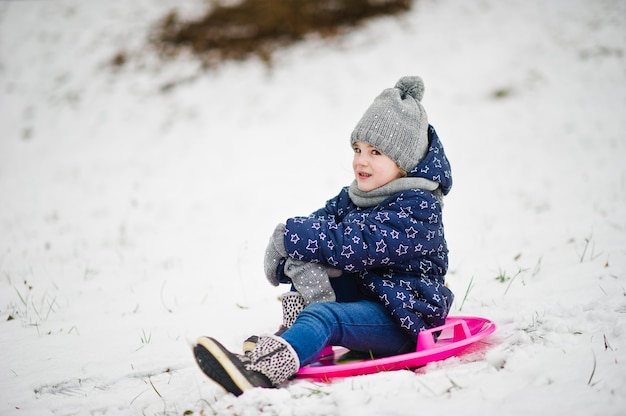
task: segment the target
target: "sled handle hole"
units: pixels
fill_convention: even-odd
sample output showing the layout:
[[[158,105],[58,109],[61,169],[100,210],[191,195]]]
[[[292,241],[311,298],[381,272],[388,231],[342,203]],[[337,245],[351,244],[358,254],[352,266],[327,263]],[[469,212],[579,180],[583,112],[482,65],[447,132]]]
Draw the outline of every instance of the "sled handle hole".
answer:
[[[453,331],[452,338],[452,342],[455,342],[469,338],[471,333],[467,324],[464,320],[459,320],[457,321],[423,331],[418,334],[416,351],[422,351],[435,348],[437,347],[435,337],[435,332],[441,332],[452,329]]]

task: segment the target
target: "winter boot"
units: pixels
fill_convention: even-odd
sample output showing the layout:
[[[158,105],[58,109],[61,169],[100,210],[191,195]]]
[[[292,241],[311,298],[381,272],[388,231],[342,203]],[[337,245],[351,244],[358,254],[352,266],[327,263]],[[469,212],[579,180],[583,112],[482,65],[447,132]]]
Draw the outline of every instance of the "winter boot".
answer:
[[[283,312],[283,323],[277,334],[278,335],[284,332],[292,326],[298,316],[305,306],[305,301],[303,296],[298,292],[291,291],[283,294],[281,300]]]
[[[234,354],[229,351],[213,338],[205,337],[199,338],[194,349],[195,358],[201,369],[207,376],[220,385],[227,391],[237,396],[241,395],[244,391],[257,387],[276,387],[285,381],[297,372],[300,366],[300,362],[293,348],[282,338],[275,336],[261,336],[258,340],[253,350],[245,356]]]
[[[305,301],[302,295],[297,292],[290,291],[282,295],[283,323],[275,335],[280,335],[293,325],[297,317],[304,308],[305,306]],[[254,349],[255,344],[258,340],[258,336],[254,335],[249,337],[244,341],[243,348],[244,355],[246,354]]]

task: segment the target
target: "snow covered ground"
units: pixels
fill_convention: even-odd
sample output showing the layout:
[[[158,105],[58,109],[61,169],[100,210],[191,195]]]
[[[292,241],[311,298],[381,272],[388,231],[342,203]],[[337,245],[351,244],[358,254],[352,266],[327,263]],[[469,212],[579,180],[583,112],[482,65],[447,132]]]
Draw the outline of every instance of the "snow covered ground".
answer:
[[[154,0],[87,2],[77,1],[0,1],[0,353],[0,415],[146,414],[407,415],[440,414],[487,415],[623,415],[626,407],[626,2],[619,0],[418,0],[412,12],[400,18],[382,18],[343,38],[324,43],[314,39],[278,53],[271,69],[256,61],[228,64],[216,71],[200,72],[188,56],[167,64],[160,63],[145,44],[150,27],[175,6],[185,15],[202,12],[203,1]],[[457,295],[452,314],[485,316],[497,322],[498,330],[482,349],[419,369],[351,378],[325,384],[297,380],[281,390],[252,390],[239,398],[226,394],[199,372],[189,346],[198,335],[213,335],[235,350],[249,334],[273,331],[280,321],[279,289],[267,285],[262,272],[263,251],[274,225],[289,216],[309,214],[351,181],[349,134],[366,107],[381,90],[408,74],[422,75],[426,85],[424,104],[452,162],[455,183],[443,213],[451,256],[448,282]],[[120,51],[130,57],[127,65],[115,71],[108,63]]]

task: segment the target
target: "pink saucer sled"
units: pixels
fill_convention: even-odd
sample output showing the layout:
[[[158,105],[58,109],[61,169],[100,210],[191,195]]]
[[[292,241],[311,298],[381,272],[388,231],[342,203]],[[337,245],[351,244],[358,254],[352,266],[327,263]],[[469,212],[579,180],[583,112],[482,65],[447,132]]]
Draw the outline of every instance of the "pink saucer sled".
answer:
[[[416,368],[431,362],[445,359],[454,356],[469,346],[493,333],[496,329],[496,325],[489,320],[478,317],[459,316],[455,317],[448,317],[444,325],[421,332],[418,336],[416,351],[389,357],[377,358],[345,363],[337,362],[338,358],[349,350],[341,347],[332,347],[332,353],[322,353],[317,362],[302,368],[296,374],[298,378],[308,378],[320,381],[327,381],[331,379],[376,373],[378,372]],[[436,341],[434,333],[442,331]]]

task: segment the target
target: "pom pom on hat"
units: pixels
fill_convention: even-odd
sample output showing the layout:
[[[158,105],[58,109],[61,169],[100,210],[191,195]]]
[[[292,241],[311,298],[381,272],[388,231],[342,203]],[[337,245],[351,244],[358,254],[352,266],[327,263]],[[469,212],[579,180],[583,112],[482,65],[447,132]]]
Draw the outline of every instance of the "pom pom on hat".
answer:
[[[421,78],[416,76],[405,76],[398,81],[393,88],[386,89],[378,96],[366,111],[351,134],[351,145],[359,141],[368,143],[377,148],[397,163],[399,167],[408,172],[412,170],[424,157],[428,148],[428,120],[426,112],[420,102],[424,93],[424,84]]]
[[[416,76],[405,76],[396,83],[395,87],[401,91],[401,98],[404,99],[408,95],[414,98],[415,100],[420,101],[422,100],[424,93],[424,86],[423,82],[421,78]]]

